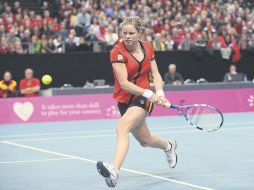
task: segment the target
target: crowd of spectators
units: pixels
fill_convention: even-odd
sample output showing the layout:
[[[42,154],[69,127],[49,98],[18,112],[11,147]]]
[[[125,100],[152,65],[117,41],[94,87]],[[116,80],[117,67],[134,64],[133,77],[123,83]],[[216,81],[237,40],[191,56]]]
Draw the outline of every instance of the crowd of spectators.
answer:
[[[96,41],[106,45],[106,50],[108,50],[120,39],[120,24],[125,16],[138,16],[142,18],[144,26],[144,30],[142,39],[151,41],[156,51],[179,50],[189,50],[192,48],[208,48],[218,50],[223,49],[222,54],[226,57],[232,52],[235,56],[235,62],[240,56],[239,49],[245,49],[254,48],[254,0],[161,0],[157,1],[149,0],[107,0],[103,1],[99,0],[41,0],[41,13],[37,13],[33,10],[24,9],[19,1],[10,4],[7,0],[2,6],[0,21],[0,53],[15,53],[22,54],[30,52],[35,53],[60,53],[64,51],[74,51],[81,47],[91,47]]]

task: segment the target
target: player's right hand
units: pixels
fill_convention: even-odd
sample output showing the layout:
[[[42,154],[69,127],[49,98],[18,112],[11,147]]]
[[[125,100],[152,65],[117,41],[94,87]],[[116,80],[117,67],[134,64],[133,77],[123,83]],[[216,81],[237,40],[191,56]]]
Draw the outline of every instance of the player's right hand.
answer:
[[[164,96],[160,96],[159,98],[158,96],[158,105],[160,106],[167,107],[169,107],[167,106],[171,104],[169,100]]]
[[[156,94],[154,92],[153,95],[150,97],[149,101],[153,103],[157,103],[158,102],[158,98]]]

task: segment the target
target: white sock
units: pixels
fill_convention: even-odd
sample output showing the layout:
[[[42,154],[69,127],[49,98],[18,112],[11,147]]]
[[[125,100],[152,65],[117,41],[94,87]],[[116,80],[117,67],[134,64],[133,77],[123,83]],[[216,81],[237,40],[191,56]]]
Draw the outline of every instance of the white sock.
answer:
[[[166,152],[171,150],[172,146],[172,144],[167,141],[168,145],[165,151],[166,151]]]
[[[119,170],[112,164],[111,165],[111,166],[118,174]]]

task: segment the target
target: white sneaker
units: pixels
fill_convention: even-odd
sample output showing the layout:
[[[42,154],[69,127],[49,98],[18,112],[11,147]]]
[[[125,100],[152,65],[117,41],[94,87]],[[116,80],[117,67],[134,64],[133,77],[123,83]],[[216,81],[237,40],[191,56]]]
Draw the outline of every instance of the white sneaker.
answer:
[[[170,149],[167,151],[165,151],[166,155],[166,158],[168,163],[171,168],[174,168],[176,166],[177,162],[177,156],[176,151],[177,145],[176,141],[168,141],[171,145],[171,149]]]
[[[102,175],[105,179],[106,183],[107,183],[108,187],[115,187],[117,183],[118,179],[118,170],[111,165],[105,162],[98,161],[97,164],[97,169],[101,176]]]

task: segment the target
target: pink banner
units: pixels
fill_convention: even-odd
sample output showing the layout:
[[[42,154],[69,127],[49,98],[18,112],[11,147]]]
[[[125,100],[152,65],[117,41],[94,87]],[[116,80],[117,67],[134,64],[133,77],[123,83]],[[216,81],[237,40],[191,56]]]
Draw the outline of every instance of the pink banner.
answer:
[[[0,124],[22,123],[39,122],[61,121],[76,120],[107,119],[120,117],[116,103],[111,94],[89,94],[87,95],[80,95],[48,97],[20,98],[0,99]],[[184,91],[166,92],[166,95],[172,103],[180,105],[185,105],[197,103],[204,103],[212,105],[220,109],[223,113],[240,112],[254,112],[254,89],[248,88],[250,89],[238,89],[216,90],[200,90]],[[176,112],[155,106],[152,116],[163,116],[176,115]]]

